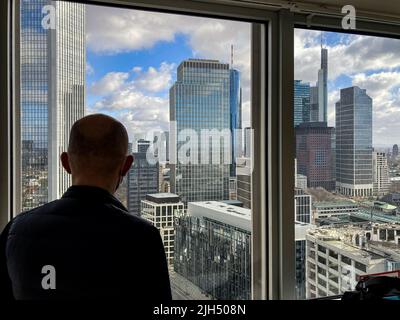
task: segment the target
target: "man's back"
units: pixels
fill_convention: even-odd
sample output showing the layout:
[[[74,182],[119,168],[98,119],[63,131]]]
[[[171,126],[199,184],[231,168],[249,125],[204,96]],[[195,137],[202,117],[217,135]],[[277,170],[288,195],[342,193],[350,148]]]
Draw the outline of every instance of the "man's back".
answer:
[[[61,199],[22,214],[15,218],[10,228],[6,245],[6,263],[15,298],[20,299],[69,299],[111,297],[128,299],[156,301],[171,301],[170,285],[164,250],[158,230],[143,219],[129,215],[123,205],[107,191],[97,187],[81,186],[72,186]],[[42,281],[46,274],[41,272],[45,265],[55,267],[55,289],[43,289]]]

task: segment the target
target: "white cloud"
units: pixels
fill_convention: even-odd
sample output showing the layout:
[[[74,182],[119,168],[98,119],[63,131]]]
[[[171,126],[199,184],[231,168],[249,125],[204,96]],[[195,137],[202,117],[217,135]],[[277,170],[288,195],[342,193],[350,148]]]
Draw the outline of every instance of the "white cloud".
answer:
[[[86,72],[89,76],[90,75],[94,74],[94,69],[88,61],[86,61]]]
[[[139,75],[135,78],[135,83],[138,89],[140,89],[152,92],[159,92],[169,88],[172,84],[172,73],[176,67],[175,64],[170,64],[163,62],[158,70],[153,67],[149,67],[147,71],[142,73],[137,67],[132,69]]]
[[[98,81],[92,84],[90,91],[93,94],[103,96],[114,92],[118,90],[122,87],[129,76],[129,74],[128,73],[120,72],[111,72],[109,73],[108,73],[102,78]]]

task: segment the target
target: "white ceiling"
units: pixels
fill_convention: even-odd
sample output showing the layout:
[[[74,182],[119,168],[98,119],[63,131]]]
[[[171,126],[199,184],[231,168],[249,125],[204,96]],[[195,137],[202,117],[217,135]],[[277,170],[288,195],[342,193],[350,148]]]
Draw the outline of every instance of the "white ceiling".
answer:
[[[294,4],[301,9],[314,9],[316,10],[321,9],[330,11],[333,13],[341,13],[341,8],[346,5],[353,5],[358,13],[361,15],[368,15],[384,17],[398,18],[400,23],[400,0],[292,0],[294,1],[283,0],[230,0],[233,2],[240,3],[241,5],[245,4],[252,5],[250,4],[258,5],[269,4],[286,7],[287,8]]]

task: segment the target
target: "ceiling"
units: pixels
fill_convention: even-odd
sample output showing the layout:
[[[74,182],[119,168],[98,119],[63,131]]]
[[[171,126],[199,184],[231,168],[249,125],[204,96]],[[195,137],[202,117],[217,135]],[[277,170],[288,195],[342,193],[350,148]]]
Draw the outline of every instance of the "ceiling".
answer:
[[[329,11],[333,13],[341,14],[341,8],[346,5],[353,5],[355,8],[357,13],[361,16],[373,16],[382,18],[387,17],[392,19],[397,17],[400,21],[400,0],[292,0],[294,1],[281,0],[231,0],[231,2],[250,5],[273,5],[277,7],[284,7],[288,8],[294,4],[300,9],[320,11],[318,10]]]

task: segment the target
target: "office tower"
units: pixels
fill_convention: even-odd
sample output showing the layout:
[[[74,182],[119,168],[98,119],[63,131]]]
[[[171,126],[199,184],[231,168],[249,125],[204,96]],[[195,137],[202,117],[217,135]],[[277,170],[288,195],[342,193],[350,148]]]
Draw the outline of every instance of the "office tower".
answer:
[[[231,155],[232,163],[230,167],[230,176],[233,177],[235,176],[236,166],[236,158],[241,156],[242,142],[242,135],[241,131],[242,125],[242,104],[241,97],[240,78],[240,74],[238,70],[234,69],[230,69],[230,119],[231,141]]]
[[[294,80],[294,126],[298,125],[305,122],[310,122],[310,83],[305,83],[300,80]]]
[[[237,192],[237,199],[243,203],[243,207],[251,209],[252,195],[252,178],[251,180],[252,172],[252,167],[251,163],[252,159],[248,158],[237,158],[236,168],[237,186],[236,184]]]
[[[336,104],[336,187],[337,191],[345,195],[355,197],[365,197],[372,196],[373,191],[372,144],[372,99],[366,94],[366,90],[356,86],[343,89],[340,92],[340,99]]]
[[[325,122],[311,122],[307,123],[303,123],[296,127],[296,145],[297,173],[307,176],[308,187],[322,187],[328,190],[333,190],[335,187],[335,181],[332,175],[332,165],[333,158],[331,145],[334,128],[330,127],[329,128]]]
[[[397,157],[399,153],[399,149],[397,144],[394,144],[392,150],[392,157],[395,158]]]
[[[327,122],[327,103],[328,97],[327,88],[328,66],[328,55],[327,49],[321,47],[321,68],[318,72],[318,84],[317,82],[318,90],[318,122]]]
[[[20,115],[22,148],[27,145],[24,141],[32,141],[31,151],[21,150],[24,163],[21,162],[22,202],[22,210],[27,210],[60,197],[70,184],[70,176],[65,172],[60,163],[59,158],[60,153],[67,149],[70,128],[75,121],[84,115],[85,91],[85,8],[83,4],[65,2],[38,0],[26,0],[20,2],[21,23],[20,36]],[[55,9],[55,23],[54,27],[50,24],[45,29],[42,25],[43,16],[42,8],[50,3]]]
[[[159,163],[152,163],[147,160],[146,152],[151,142],[142,139],[137,142],[137,148],[140,152],[133,152],[134,162],[131,168],[128,172],[127,183],[127,204],[129,213],[135,215],[140,215],[140,206],[141,200],[145,199],[146,195],[149,194],[158,193],[159,185]]]
[[[253,150],[252,151],[253,141],[253,131],[251,127],[247,127],[245,128],[244,129],[244,157],[248,158],[252,158],[252,154]]]
[[[305,223],[311,223],[312,221],[312,200],[311,195],[307,194],[304,190],[297,188],[295,188],[295,221]]]
[[[306,298],[313,298],[341,294],[347,291],[354,290],[360,275],[367,274],[371,274],[395,270],[400,267],[398,244],[400,240],[400,226],[393,224],[378,224],[374,223],[372,226],[366,225],[362,226],[350,225],[344,225],[340,227],[319,227],[308,231],[306,237],[307,242],[306,247],[307,254],[306,275],[307,279],[306,288]]]
[[[229,64],[225,64],[215,60],[188,59],[182,62],[179,66],[177,72],[177,80],[170,90],[170,116],[171,126],[170,135],[175,140],[171,142],[174,152],[170,156],[175,160],[171,162],[171,191],[181,196],[184,203],[203,200],[222,200],[229,199],[229,182],[231,158],[230,113],[230,75]],[[209,137],[214,134],[212,141]]]
[[[237,198],[237,177],[235,176],[231,176],[229,180],[229,200],[236,200]],[[236,171],[235,169],[235,173],[236,175]]]
[[[315,219],[322,219],[334,217],[348,216],[359,211],[359,207],[357,203],[353,201],[349,200],[332,200],[328,201],[314,201],[312,205]]]
[[[318,79],[316,85],[310,88],[310,122],[327,122],[327,109],[328,93],[327,89],[328,73],[328,51],[326,48],[322,48],[322,42],[321,45],[321,63],[320,68],[318,71]]]
[[[378,196],[382,196],[389,193],[389,172],[387,158],[385,153],[381,152],[374,152],[372,157],[373,169],[373,189],[374,195]]]
[[[181,275],[199,287],[214,299],[227,300],[247,300],[251,298],[251,210],[215,201],[205,201],[203,202],[189,202],[187,211],[176,217],[175,234],[175,245],[174,270]]]
[[[141,201],[141,217],[153,224],[159,231],[163,242],[168,264],[172,264],[174,255],[174,240],[175,236],[174,229],[174,220],[175,210],[184,210],[184,204],[180,201],[180,197],[171,193],[157,193],[146,195],[145,199]]]
[[[304,223],[296,221],[295,224],[295,244],[296,260],[295,258],[296,268],[295,270],[296,274],[295,278],[296,280],[296,300],[302,300],[306,299],[306,235],[309,230],[316,227],[308,223]]]
[[[318,122],[319,120],[318,100],[318,87],[316,86],[311,86],[310,89],[310,121],[313,122]]]

